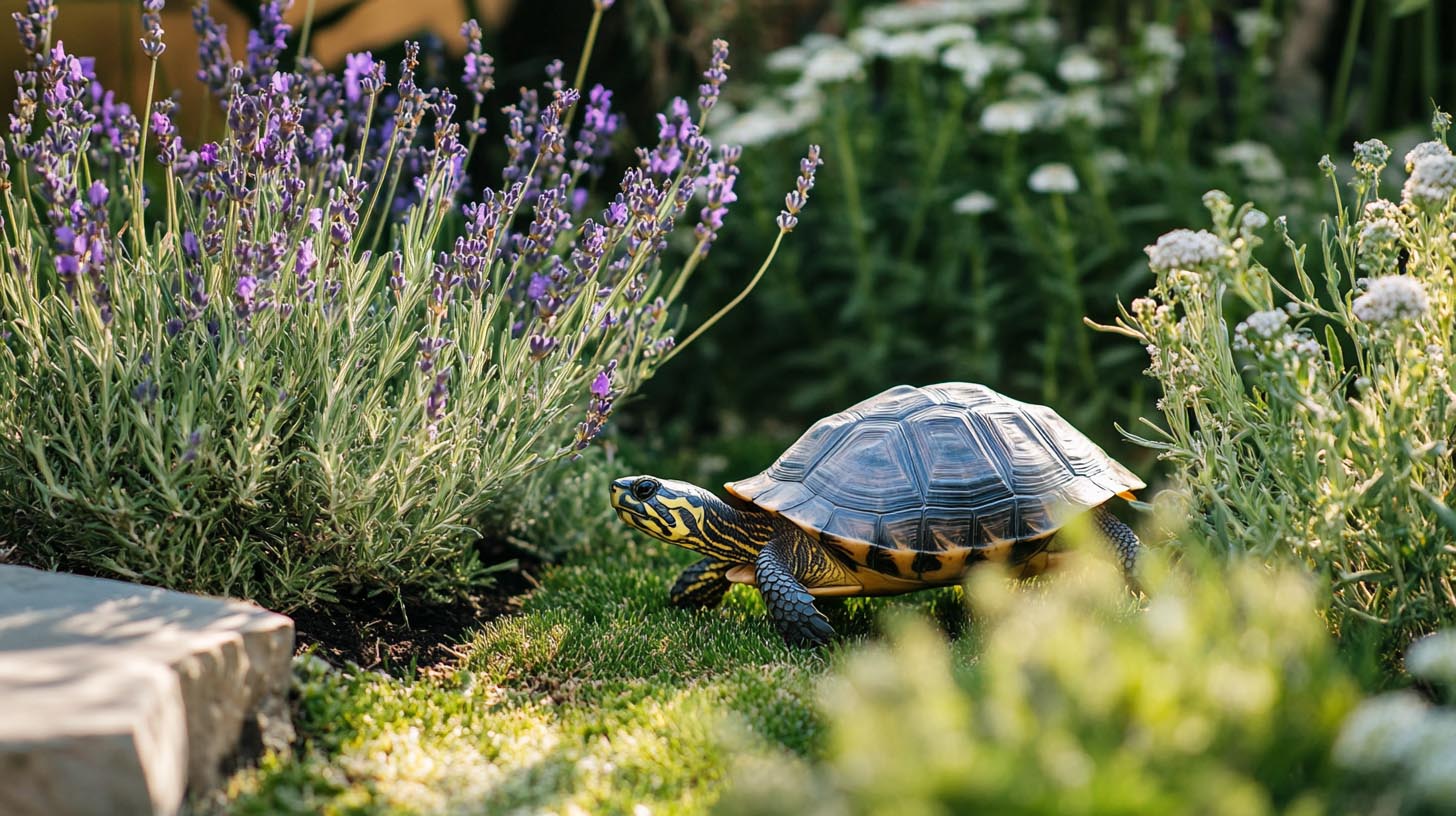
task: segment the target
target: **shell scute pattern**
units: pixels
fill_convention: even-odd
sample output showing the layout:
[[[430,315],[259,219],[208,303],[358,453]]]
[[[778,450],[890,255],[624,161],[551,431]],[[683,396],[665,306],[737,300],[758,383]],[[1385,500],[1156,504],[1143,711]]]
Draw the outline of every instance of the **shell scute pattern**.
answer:
[[[733,495],[785,516],[845,558],[871,570],[925,581],[956,580],[971,559],[1019,561],[1036,554],[1067,517],[1103,503],[1114,495],[1145,486],[1142,482],[1049,408],[1009,399],[982,385],[949,383],[921,388],[899,386],[816,423],[768,469],[754,477],[727,485]]]

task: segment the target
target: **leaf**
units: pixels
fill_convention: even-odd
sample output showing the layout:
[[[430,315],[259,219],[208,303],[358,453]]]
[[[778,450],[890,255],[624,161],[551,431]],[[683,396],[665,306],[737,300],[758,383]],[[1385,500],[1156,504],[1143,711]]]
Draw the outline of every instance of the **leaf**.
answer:
[[[1344,371],[1343,350],[1338,337],[1332,325],[1327,324],[1325,328],[1326,344],[1331,363],[1337,378],[1343,375]]]
[[[1454,510],[1442,500],[1419,485],[1414,485],[1413,489],[1423,497],[1439,520],[1451,533],[1456,534],[1456,510]]]

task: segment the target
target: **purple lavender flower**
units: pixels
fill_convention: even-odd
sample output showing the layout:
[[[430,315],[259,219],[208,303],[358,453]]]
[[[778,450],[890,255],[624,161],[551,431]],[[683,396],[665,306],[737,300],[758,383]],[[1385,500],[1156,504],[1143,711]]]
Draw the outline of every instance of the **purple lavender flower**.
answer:
[[[704,73],[704,84],[700,85],[698,106],[702,115],[706,116],[716,104],[721,92],[721,85],[727,78],[729,48],[726,40],[716,39],[713,42],[713,51],[709,66]]]
[[[25,12],[17,12],[12,15],[17,27],[21,46],[25,53],[31,57],[30,63],[38,67],[42,66],[46,57],[44,52],[51,40],[51,30],[58,13],[58,9],[54,0],[27,0]]]
[[[690,139],[698,133],[696,127],[692,122],[687,102],[679,96],[672,101],[669,114],[658,114],[659,128],[659,144],[643,155],[643,165],[651,173],[661,176],[670,176],[681,167],[684,155],[684,150]]]
[[[294,266],[297,290],[302,300],[306,303],[312,303],[314,299],[314,291],[316,285],[311,276],[317,265],[318,260],[314,247],[314,238],[308,237],[300,244]]]
[[[476,106],[483,105],[485,96],[494,88],[494,59],[489,55],[484,53],[482,45],[482,32],[478,23],[473,19],[466,22],[460,31],[467,41],[467,49],[463,76],[464,84],[470,91]]]
[[[143,36],[140,41],[143,53],[149,58],[155,61],[165,52],[166,45],[163,40],[164,30],[161,24],[161,13],[165,4],[165,0],[143,0],[142,4],[143,10],[142,20]]]
[[[451,342],[448,338],[438,337],[421,337],[418,342],[418,368],[423,373],[428,373],[434,368],[437,354]]]
[[[346,54],[343,84],[345,99],[351,103],[358,103],[362,100],[375,96],[382,90],[384,83],[384,65],[373,58],[370,52]]]
[[[709,178],[707,190],[707,205],[701,210],[699,223],[694,230],[699,242],[699,254],[706,256],[723,224],[728,208],[738,198],[732,189],[739,174],[739,169],[736,164],[741,155],[741,148],[734,146],[724,146],[721,151],[721,159],[709,165]]]
[[[613,408],[613,399],[616,393],[615,380],[617,361],[613,358],[607,366],[594,377],[589,387],[591,398],[586,419],[578,425],[575,446],[577,450],[584,450],[599,435],[611,413]]]
[[[559,344],[559,340],[557,338],[545,336],[538,334],[532,334],[528,339],[528,346],[530,355],[533,360],[540,361],[550,354]]]
[[[261,86],[278,70],[280,56],[286,47],[291,28],[283,19],[283,12],[288,4],[279,0],[268,0],[259,9],[259,22],[257,27],[249,32],[247,51],[247,77],[252,85]]]
[[[198,0],[192,9],[193,27],[198,37],[198,65],[197,79],[205,85],[212,96],[219,99],[226,98],[230,85],[230,69],[232,62],[230,47],[226,36],[227,26],[217,22],[210,14],[210,0]]]
[[[258,288],[258,281],[254,276],[244,275],[237,280],[235,287],[235,294],[237,301],[236,310],[239,317],[246,321],[256,311],[255,298]]]
[[[809,192],[814,185],[816,168],[822,164],[819,145],[810,145],[806,158],[801,159],[800,174],[796,181],[796,189],[787,194],[785,199],[786,207],[777,218],[777,223],[781,231],[790,232],[797,226],[799,213],[808,200]]]

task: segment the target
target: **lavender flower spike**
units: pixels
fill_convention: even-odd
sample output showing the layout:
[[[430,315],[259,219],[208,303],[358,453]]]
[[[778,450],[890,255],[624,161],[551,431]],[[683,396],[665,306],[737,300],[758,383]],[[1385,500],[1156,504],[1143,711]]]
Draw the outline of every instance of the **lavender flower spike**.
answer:
[[[731,67],[727,62],[729,47],[725,40],[715,39],[713,43],[713,53],[708,67],[704,73],[705,83],[699,86],[700,95],[698,104],[701,114],[705,116],[711,111],[720,96],[722,83],[727,80],[727,70]]]
[[[166,46],[162,38],[165,32],[161,25],[161,12],[165,5],[165,0],[143,0],[143,8],[142,23],[144,34],[140,40],[143,53],[150,59],[155,61],[165,52]]]
[[[810,145],[806,158],[801,160],[800,173],[796,183],[796,189],[787,194],[785,199],[786,207],[778,216],[777,223],[781,231],[790,232],[797,226],[799,213],[808,200],[809,192],[814,185],[817,167],[823,164],[819,145]]]

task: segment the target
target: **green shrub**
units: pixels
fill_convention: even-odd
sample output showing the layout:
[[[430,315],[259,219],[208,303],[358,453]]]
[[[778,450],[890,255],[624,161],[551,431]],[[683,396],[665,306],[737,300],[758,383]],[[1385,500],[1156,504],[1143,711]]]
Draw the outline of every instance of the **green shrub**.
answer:
[[[765,59],[773,79],[738,97],[739,110],[715,118],[713,131],[722,138],[781,152],[810,135],[836,157],[822,177],[822,194],[804,224],[816,231],[817,244],[789,248],[753,305],[730,318],[725,331],[700,346],[696,357],[706,369],[673,371],[652,390],[663,410],[707,419],[729,410],[801,424],[897,383],[972,380],[1052,405],[1097,438],[1112,442],[1111,419],[1135,416],[1145,405],[1131,350],[1082,326],[1086,313],[1111,318],[1116,295],[1141,291],[1147,277],[1138,252],[1145,239],[1194,215],[1193,198],[1215,182],[1253,191],[1270,207],[1297,191],[1271,147],[1258,143],[1274,24],[1263,16],[1239,45],[1242,62],[1217,79],[1238,87],[1239,116],[1219,106],[1208,14],[1181,15],[1185,3],[1158,4],[1158,16],[1137,16],[1124,31],[1101,25],[1082,32],[1041,13],[1047,4],[1004,0],[936,0],[871,8],[842,38],[817,32]],[[767,179],[747,168],[738,192],[748,210],[772,211],[778,195]],[[719,247],[745,267],[765,235],[746,231]],[[725,279],[689,297],[694,310],[720,303],[738,279]]]
[[[189,150],[176,132],[165,100],[139,116],[107,93],[85,63],[49,41],[53,4],[36,1],[20,17],[22,42],[35,67],[19,76],[20,101],[0,158],[0,532],[27,560],[194,590],[244,596],[287,609],[355,591],[448,593],[477,574],[470,551],[480,513],[549,463],[572,457],[597,435],[616,402],[648,378],[673,346],[673,304],[722,226],[740,153],[700,136],[726,69],[727,45],[718,42],[695,111],[680,98],[663,117],[663,134],[600,214],[585,207],[618,127],[609,92],[599,87],[578,97],[554,62],[541,89],[524,88],[505,113],[507,158],[500,185],[459,206],[494,69],[472,26],[463,82],[474,98],[469,117],[460,122],[454,93],[417,85],[418,48],[412,44],[388,94],[383,63],[355,54],[341,77],[328,74],[307,58],[282,68],[289,34],[278,3],[267,3],[245,59],[235,63],[202,4],[197,15],[204,80],[227,112],[227,136]],[[814,161],[806,160],[778,233],[788,233],[813,181]],[[154,59],[166,45],[149,3],[142,48]],[[667,241],[683,232],[690,251],[682,264],[664,259]],[[691,208],[694,189],[706,190],[706,205]]]
[[[821,696],[829,726],[829,755],[822,767],[747,767],[721,808],[726,813],[1229,813],[1319,813],[1332,804],[1322,792],[1334,781],[1329,747],[1356,694],[1320,621],[1312,582],[1297,572],[1271,573],[1249,562],[1224,575],[1173,575],[1154,590],[1144,612],[1131,610],[1119,578],[1109,567],[1054,582],[1042,592],[1014,592],[994,573],[973,574],[968,591],[978,609],[981,648],[963,640],[950,648],[923,623],[902,624],[892,643],[864,648],[823,684]]]
[[[1456,432],[1456,394],[1450,387],[1456,302],[1451,285],[1456,162],[1443,142],[1449,118],[1437,113],[1439,140],[1419,145],[1403,161],[1408,176],[1397,203],[1381,197],[1381,175],[1391,151],[1377,140],[1356,144],[1352,179],[1339,181],[1327,156],[1321,163],[1334,183],[1334,216],[1322,225],[1313,260],[1285,226],[1215,190],[1203,197],[1213,217],[1212,231],[1176,230],[1147,248],[1156,284],[1124,312],[1119,329],[1145,345],[1153,360],[1148,372],[1159,384],[1162,419],[1139,439],[1176,468],[1169,499],[1192,522],[1187,535],[1220,551],[1305,560],[1331,583],[1335,629],[1351,636],[1372,623],[1387,654],[1436,627],[1456,623],[1456,512],[1450,508],[1456,471],[1448,445]],[[1291,256],[1295,282],[1285,287],[1255,255],[1271,229]]]

